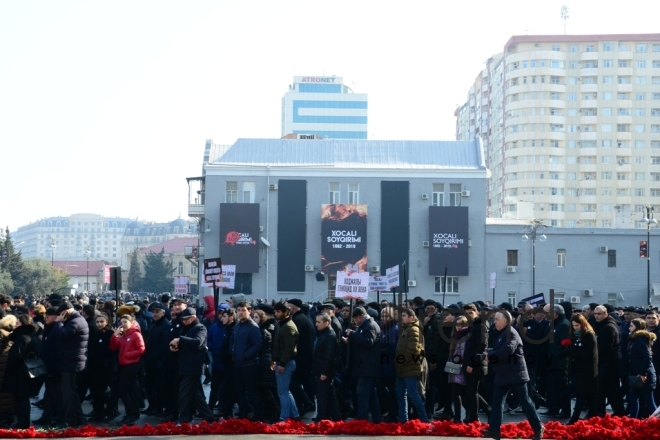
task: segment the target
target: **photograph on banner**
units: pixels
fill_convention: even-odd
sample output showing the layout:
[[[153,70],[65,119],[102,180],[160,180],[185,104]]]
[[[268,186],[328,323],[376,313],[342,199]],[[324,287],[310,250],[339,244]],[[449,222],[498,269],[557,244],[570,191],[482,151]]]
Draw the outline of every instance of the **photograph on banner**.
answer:
[[[174,293],[181,294],[188,294],[189,292],[190,277],[188,276],[175,276],[174,279]]]
[[[469,276],[469,235],[468,208],[456,206],[429,206],[429,230],[430,234],[429,253],[429,276],[442,276],[446,273],[450,276]]]
[[[236,275],[236,265],[222,265],[222,280],[217,283],[216,287],[224,289],[234,289],[235,285]]]
[[[225,261],[229,261],[236,266],[240,273],[259,273],[259,267],[259,203],[220,203],[220,222],[219,231],[221,239],[220,248],[220,254]]]
[[[321,270],[326,273],[332,273],[340,271],[348,271],[350,266],[357,266],[359,272],[367,272],[367,205],[343,204],[323,204],[321,208],[321,235],[322,239],[321,250]]]
[[[339,271],[337,274],[335,292],[335,297],[361,298],[366,299],[368,295],[370,278],[368,272],[355,272]]]
[[[221,258],[210,258],[204,260],[203,273],[203,285],[206,287],[214,287],[214,282],[217,283],[222,281],[222,271]]]
[[[399,265],[397,265],[386,269],[387,286],[387,290],[391,290],[393,288],[399,287]]]
[[[387,282],[386,277],[382,276],[369,276],[369,291],[374,291],[374,292],[378,291],[383,292],[388,291]]]

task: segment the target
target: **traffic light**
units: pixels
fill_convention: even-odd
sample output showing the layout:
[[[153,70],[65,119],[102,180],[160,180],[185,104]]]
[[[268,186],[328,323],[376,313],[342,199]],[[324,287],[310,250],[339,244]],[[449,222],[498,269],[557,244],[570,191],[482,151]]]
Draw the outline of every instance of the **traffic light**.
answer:
[[[640,241],[640,258],[647,258],[648,256],[648,246],[647,241]]]

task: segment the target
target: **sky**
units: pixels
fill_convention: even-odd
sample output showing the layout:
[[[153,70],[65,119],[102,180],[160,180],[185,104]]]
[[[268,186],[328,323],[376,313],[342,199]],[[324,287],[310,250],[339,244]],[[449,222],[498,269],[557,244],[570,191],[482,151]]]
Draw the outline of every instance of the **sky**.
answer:
[[[0,225],[11,230],[46,217],[88,213],[164,222],[187,217],[187,177],[200,176],[206,138],[222,144],[232,144],[239,138],[280,138],[282,98],[294,76],[339,75],[357,93],[368,93],[369,140],[454,140],[455,133],[454,109],[465,102],[470,87],[490,56],[500,51],[512,35],[564,34],[561,5],[569,6],[566,34],[659,33],[660,1],[630,0],[624,2],[585,0],[485,0],[465,1],[413,0],[395,2],[387,0],[218,0],[214,1],[122,0],[71,1],[4,0],[0,2]]]

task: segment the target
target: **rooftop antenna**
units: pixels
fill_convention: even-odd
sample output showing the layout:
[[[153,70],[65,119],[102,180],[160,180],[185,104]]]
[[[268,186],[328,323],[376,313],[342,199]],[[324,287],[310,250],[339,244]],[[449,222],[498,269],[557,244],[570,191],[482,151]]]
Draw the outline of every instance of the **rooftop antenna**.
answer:
[[[561,9],[561,16],[564,22],[564,35],[566,35],[566,21],[569,17],[568,10],[569,10],[567,6],[565,5],[563,5]]]

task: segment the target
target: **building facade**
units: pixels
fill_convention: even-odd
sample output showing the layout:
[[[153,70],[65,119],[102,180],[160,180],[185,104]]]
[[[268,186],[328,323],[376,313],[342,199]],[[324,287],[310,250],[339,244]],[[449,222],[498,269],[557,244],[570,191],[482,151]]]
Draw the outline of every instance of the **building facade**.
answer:
[[[282,100],[282,124],[281,135],[295,134],[316,136],[329,139],[367,139],[368,105],[367,94],[353,93],[352,89],[344,84],[341,77],[329,76],[296,76]]]
[[[503,53],[491,57],[471,88],[466,103],[456,110],[456,137],[463,140],[479,136],[483,139],[490,176],[488,184],[488,214],[495,218],[517,218],[521,204],[533,206],[533,216],[554,227],[583,228],[625,228],[644,227],[639,223],[644,205],[655,205],[660,192],[660,34],[634,35],[534,36],[514,36],[506,43]]]

